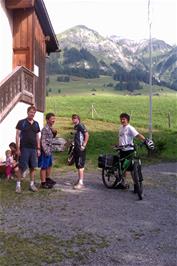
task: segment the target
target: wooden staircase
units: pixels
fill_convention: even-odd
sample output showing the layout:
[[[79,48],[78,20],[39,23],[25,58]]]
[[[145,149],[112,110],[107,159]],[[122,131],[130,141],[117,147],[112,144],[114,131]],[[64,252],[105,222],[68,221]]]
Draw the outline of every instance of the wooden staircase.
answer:
[[[0,82],[0,124],[8,114],[18,102],[24,102],[28,104],[35,104],[35,76],[33,72],[22,66],[17,66],[10,75],[8,75],[5,79]]]

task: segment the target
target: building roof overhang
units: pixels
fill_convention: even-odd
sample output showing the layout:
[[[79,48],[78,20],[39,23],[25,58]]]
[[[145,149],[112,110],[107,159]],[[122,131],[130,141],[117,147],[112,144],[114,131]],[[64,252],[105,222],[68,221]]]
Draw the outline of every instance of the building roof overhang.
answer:
[[[55,52],[60,51],[59,44],[54,31],[53,27],[46,8],[43,0],[27,0],[29,1],[23,0],[6,0],[6,7],[11,10],[18,9],[34,8],[35,11],[40,23],[42,29],[45,36],[46,44],[46,51],[49,55],[51,52]]]
[[[42,28],[45,36],[46,36],[46,50],[48,54],[52,52],[59,52],[60,50],[58,41],[52,25],[46,8],[43,0],[36,0],[34,5],[35,9],[37,15]]]

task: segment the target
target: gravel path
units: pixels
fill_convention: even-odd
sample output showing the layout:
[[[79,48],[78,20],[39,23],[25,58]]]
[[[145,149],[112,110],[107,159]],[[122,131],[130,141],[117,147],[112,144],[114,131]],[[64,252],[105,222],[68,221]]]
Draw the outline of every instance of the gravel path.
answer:
[[[61,243],[63,244],[62,248],[63,256],[59,262],[53,254],[53,260],[49,262],[46,261],[36,262],[36,265],[69,266],[75,265],[110,266],[116,265],[125,266],[177,266],[177,234],[176,213],[177,209],[176,192],[177,163],[168,163],[149,166],[143,168],[145,196],[143,200],[139,201],[136,195],[131,192],[131,187],[129,191],[124,191],[116,189],[108,189],[103,186],[100,171],[92,173],[86,173],[85,180],[86,187],[83,191],[72,190],[72,183],[77,177],[76,172],[69,172],[62,175],[56,175],[57,184],[54,189],[31,194],[30,192],[24,191],[22,196],[18,195],[20,200],[3,205],[3,216],[0,226],[4,233],[13,234],[18,233],[18,236],[24,238],[35,238],[36,236],[53,236],[57,244],[61,247]],[[19,265],[33,265],[24,263]],[[57,242],[59,238],[61,242]],[[0,254],[3,255],[3,250]]]

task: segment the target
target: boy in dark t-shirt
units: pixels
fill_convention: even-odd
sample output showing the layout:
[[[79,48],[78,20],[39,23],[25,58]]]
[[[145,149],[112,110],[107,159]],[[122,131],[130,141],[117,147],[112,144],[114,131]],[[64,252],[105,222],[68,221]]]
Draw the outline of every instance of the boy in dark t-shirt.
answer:
[[[75,134],[74,135],[74,158],[76,167],[78,170],[78,180],[74,187],[74,189],[80,189],[84,187],[83,181],[84,177],[84,169],[86,157],[86,147],[89,137],[88,131],[84,125],[80,123],[80,118],[77,114],[73,114],[72,117],[72,121],[74,125]]]

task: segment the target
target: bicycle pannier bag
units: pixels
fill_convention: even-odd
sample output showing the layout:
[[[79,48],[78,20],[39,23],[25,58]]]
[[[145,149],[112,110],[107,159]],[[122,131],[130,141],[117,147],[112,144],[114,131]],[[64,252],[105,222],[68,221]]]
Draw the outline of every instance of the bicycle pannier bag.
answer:
[[[106,154],[105,168],[109,168],[113,167],[114,160],[114,156],[110,154],[108,154],[107,156]]]
[[[98,167],[101,168],[105,168],[106,155],[99,155],[98,160]]]

